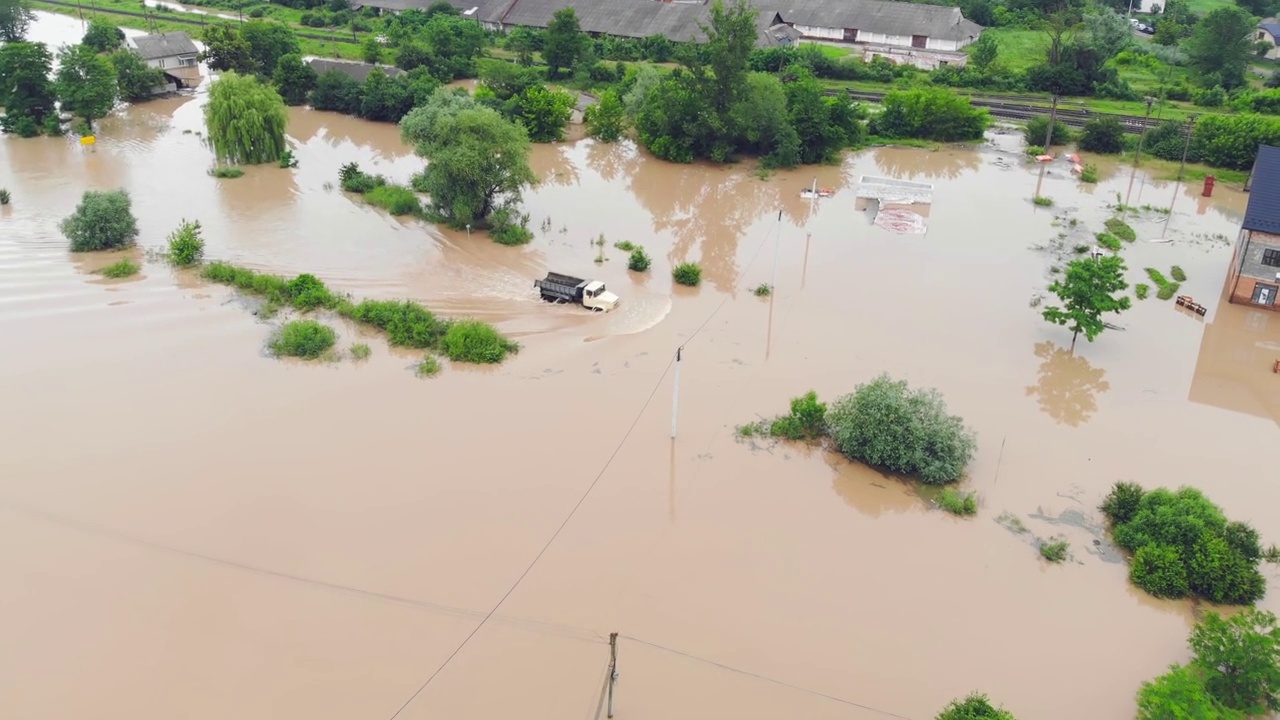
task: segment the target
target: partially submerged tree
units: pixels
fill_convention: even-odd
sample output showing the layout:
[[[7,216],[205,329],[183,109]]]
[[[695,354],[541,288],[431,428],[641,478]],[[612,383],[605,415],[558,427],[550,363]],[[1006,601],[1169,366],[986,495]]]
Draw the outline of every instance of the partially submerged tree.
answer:
[[[523,189],[536,181],[528,162],[530,143],[526,131],[489,108],[475,106],[475,100],[441,88],[425,106],[412,110],[401,122],[402,139],[428,160],[426,168],[415,180],[415,188],[430,195],[430,212],[436,218],[454,227],[483,226],[495,211],[512,209],[520,201]]]
[[[104,117],[113,107],[117,98],[117,73],[115,67],[92,47],[81,44],[67,47],[59,54],[59,68],[57,73],[56,86],[64,111],[71,111],[82,118],[91,130],[94,120]]]
[[[1168,672],[1150,681],[1144,682],[1137,695],[1138,712],[1136,720],[1229,720],[1236,715],[1223,707],[1206,688],[1202,672],[1197,667],[1173,665]]]
[[[1043,310],[1042,315],[1048,322],[1069,327],[1073,333],[1072,349],[1079,334],[1083,332],[1090,343],[1106,328],[1102,317],[1104,313],[1119,313],[1130,308],[1130,297],[1123,295],[1116,297],[1130,286],[1124,278],[1125,264],[1119,256],[1111,255],[1098,258],[1080,258],[1070,262],[1062,279],[1055,281],[1048,290],[1058,296],[1063,306],[1049,306]]]
[[[90,19],[87,30],[80,44],[93,48],[96,52],[103,53],[112,52],[119,49],[124,40],[125,36],[121,29],[108,21],[97,17]]]
[[[117,89],[120,99],[131,102],[152,98],[152,90],[164,84],[164,77],[161,70],[149,67],[136,53],[121,48],[108,56],[116,72]]]
[[[42,126],[55,109],[55,95],[50,78],[52,58],[45,45],[39,43],[7,42],[0,47],[0,106],[5,107],[5,115],[0,120],[0,129],[27,137],[39,134]]]
[[[1273,613],[1250,608],[1227,619],[1215,612],[1209,612],[1193,630],[1189,642],[1195,656],[1194,664],[1203,671],[1205,685],[1213,696],[1225,706],[1250,716],[1257,716],[1280,710],[1280,628]]]
[[[221,76],[210,88],[208,101],[205,108],[205,117],[209,140],[218,160],[233,164],[257,164],[278,161],[285,150],[284,134],[287,122],[287,111],[283,100],[273,88],[263,84],[254,77],[228,72]]]
[[[120,248],[132,245],[138,234],[137,222],[131,211],[131,200],[124,190],[110,191],[86,191],[73,213],[61,222],[60,229],[71,242],[70,248],[72,252],[85,252]]]
[[[253,49],[237,27],[230,23],[220,23],[207,26],[200,35],[205,47],[199,56],[202,61],[206,62],[211,70],[219,72],[235,72],[245,74],[251,74],[258,71],[259,66],[253,55]]]
[[[291,53],[280,58],[273,75],[272,80],[282,98],[287,105],[301,105],[306,103],[308,95],[316,85],[317,74],[310,66],[303,62],[301,54]]]
[[[564,127],[570,118],[575,104],[574,97],[567,92],[551,90],[539,84],[525,90],[516,100],[516,118],[525,129],[532,141],[542,143],[562,140]]]
[[[608,89],[601,94],[597,103],[589,106],[584,113],[584,121],[588,135],[597,140],[610,143],[619,140],[625,130],[626,117],[624,107],[615,89]]]

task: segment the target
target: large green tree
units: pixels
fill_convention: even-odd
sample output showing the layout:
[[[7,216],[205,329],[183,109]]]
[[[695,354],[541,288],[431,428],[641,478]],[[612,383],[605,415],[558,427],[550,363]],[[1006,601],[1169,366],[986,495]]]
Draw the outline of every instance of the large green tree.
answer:
[[[7,42],[0,46],[0,103],[5,109],[5,115],[0,121],[0,129],[27,137],[39,134],[42,124],[55,110],[55,96],[53,86],[50,80],[52,57],[43,43]]]
[[[87,30],[82,40],[82,44],[91,47],[97,52],[103,53],[115,51],[120,48],[125,36],[123,30],[106,20],[97,17],[90,19]]]
[[[474,20],[447,13],[433,13],[419,34],[430,48],[432,73],[442,82],[448,82],[459,78],[474,77],[476,60],[483,52],[488,37],[482,27]]]
[[[367,77],[361,89],[361,99],[360,116],[369,120],[385,122],[398,122],[411,108],[413,99],[405,82],[397,78],[390,78],[379,68],[373,68]]]
[[[588,135],[597,140],[609,143],[619,140],[626,128],[626,118],[624,106],[616,90],[610,89],[605,91],[600,95],[598,103],[588,106],[584,113],[584,121]]]
[[[329,70],[316,77],[315,85],[308,95],[308,104],[316,110],[331,111],[347,114],[359,114],[362,103],[362,87],[358,82],[346,74],[336,70]]]
[[[228,23],[220,23],[206,27],[201,34],[206,49],[200,54],[200,59],[206,62],[211,70],[222,72],[230,71],[245,74],[251,74],[257,71],[259,66],[255,60],[251,46],[235,25]]]
[[[570,118],[575,102],[573,96],[566,92],[548,89],[540,84],[527,89],[516,98],[515,116],[519,123],[523,125],[532,141],[542,143],[562,140],[564,127]]]
[[[520,201],[523,189],[536,181],[528,162],[530,143],[524,128],[505,119],[497,111],[482,107],[469,107],[445,89],[436,92],[428,104],[409,113],[401,122],[402,138],[428,161],[425,171],[415,181],[415,186],[431,196],[430,210],[436,218],[454,227],[481,226],[497,211],[509,211]]]
[[[1144,682],[1137,695],[1137,720],[1243,720],[1243,716],[1221,705],[1209,692],[1205,685],[1202,672],[1196,667],[1173,665],[1168,672],[1150,681]]]
[[[272,77],[280,58],[290,54],[297,54],[301,52],[298,39],[294,31],[288,26],[282,23],[268,20],[253,20],[239,25],[239,32],[250,48],[250,54],[255,64],[254,71],[268,78]]]
[[[30,25],[34,20],[34,13],[31,9],[28,0],[0,0],[0,40],[10,44],[23,41]]]
[[[296,53],[290,53],[280,58],[273,75],[273,83],[287,105],[301,105],[307,103],[307,96],[315,86],[317,79],[316,73],[310,66],[303,62],[301,55]]]
[[[548,67],[548,78],[555,79],[562,69],[571,69],[578,61],[586,49],[587,37],[581,30],[574,8],[570,7],[556,11],[543,36],[542,56]]]
[[[158,69],[149,67],[137,54],[129,50],[121,49],[111,54],[109,58],[116,72],[118,94],[124,101],[135,102],[151,98],[153,89],[164,84],[164,74]]]
[[[1228,89],[1243,86],[1253,44],[1252,34],[1256,27],[1254,19],[1249,13],[1237,7],[1220,7],[1207,14],[1195,25],[1190,38],[1183,45],[1189,59],[1189,64],[1196,72],[1201,83],[1207,87],[1219,85]]]
[[[70,111],[81,117],[89,127],[93,128],[93,121],[108,114],[117,100],[117,70],[107,58],[97,54],[96,48],[80,44],[65,48],[59,55],[59,66],[55,85],[64,111]]]
[[[708,38],[703,51],[708,60],[710,75],[702,75],[703,83],[709,88],[709,102],[724,123],[732,106],[742,98],[746,91],[747,60],[758,38],[756,21],[759,11],[744,0],[737,0],[732,7],[726,8],[722,0],[713,0],[710,12],[710,25],[701,28]]]
[[[1257,716],[1280,710],[1280,629],[1274,614],[1250,608],[1228,618],[1210,611],[1193,630],[1189,642],[1195,657],[1194,664],[1205,673],[1205,684],[1212,695],[1227,707],[1251,716]]]
[[[287,111],[283,100],[274,88],[262,83],[255,77],[229,72],[224,74],[211,86],[205,110],[205,117],[209,140],[219,161],[236,164],[257,164],[278,161],[286,148],[284,136],[287,122]]]
[[[1096,258],[1080,258],[1069,262],[1063,277],[1049,286],[1049,291],[1058,297],[1062,304],[1046,307],[1042,313],[1043,318],[1052,323],[1069,327],[1073,333],[1072,349],[1079,334],[1083,332],[1090,343],[1106,328],[1102,316],[1106,313],[1119,313],[1130,308],[1130,298],[1124,295],[1116,296],[1129,286],[1124,276],[1126,268],[1122,259],[1115,254]]]

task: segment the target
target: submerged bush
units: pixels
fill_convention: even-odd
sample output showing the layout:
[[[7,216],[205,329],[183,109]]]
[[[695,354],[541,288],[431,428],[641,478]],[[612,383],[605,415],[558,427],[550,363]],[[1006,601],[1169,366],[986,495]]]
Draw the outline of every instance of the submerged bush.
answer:
[[[915,476],[930,484],[950,483],[961,478],[975,451],[976,439],[960,418],[949,414],[942,396],[934,389],[911,390],[905,381],[896,381],[884,374],[832,403],[827,413],[828,431],[838,450],[848,458],[898,473]]]
[[[332,328],[313,320],[297,320],[285,324],[270,342],[269,346],[272,353],[278,356],[287,356],[308,359],[318,358],[335,345],[336,333]]]
[[[387,184],[374,187],[365,193],[364,198],[367,203],[383,208],[395,216],[419,214],[421,210],[421,202],[417,195],[407,187]]]
[[[651,260],[644,248],[637,246],[630,250],[628,261],[628,267],[631,271],[640,272],[647,271],[651,265]]]
[[[86,191],[73,213],[61,222],[60,229],[71,242],[71,252],[87,252],[126,247],[133,244],[139,232],[136,220],[131,211],[131,201],[128,194],[122,190],[109,191]]]
[[[208,174],[213,177],[221,179],[234,179],[242,177],[245,173],[241,167],[233,165],[217,165],[209,170]]]
[[[374,326],[386,332],[390,345],[423,349],[435,347],[448,329],[448,324],[438,319],[427,309],[412,301],[386,301],[364,300],[352,308],[350,315],[354,320]]]
[[[1122,240],[1133,243],[1136,239],[1136,233],[1134,229],[1123,220],[1117,217],[1113,217],[1105,220],[1105,226],[1110,233]]]
[[[4,188],[0,188],[0,206],[6,205],[10,204],[11,200],[11,194],[9,190]]]
[[[140,265],[127,258],[102,268],[99,272],[107,278],[116,279],[126,278],[138,273],[140,270]]]
[[[1049,117],[1046,115],[1033,118],[1025,125],[1023,133],[1027,145],[1043,146],[1049,129]],[[1071,129],[1061,121],[1055,119],[1051,140],[1052,145],[1061,146],[1069,144],[1073,139]]]
[[[369,345],[365,343],[355,343],[350,346],[349,351],[353,359],[358,360],[363,360],[369,358],[371,355],[371,349]]]
[[[673,279],[678,284],[693,287],[700,285],[702,274],[702,268],[696,263],[687,262],[677,265],[673,270]]]
[[[1069,543],[1064,540],[1042,542],[1040,546],[1040,552],[1043,558],[1054,563],[1060,563],[1065,561],[1068,555]]]
[[[802,396],[794,398],[790,401],[790,414],[774,419],[769,426],[770,436],[794,440],[812,440],[826,435],[826,417],[827,405],[819,401],[815,392],[811,391]]]
[[[449,327],[441,341],[441,350],[453,361],[477,363],[501,363],[508,353],[515,353],[519,346],[505,338],[490,325],[477,321],[468,320],[454,323]]]
[[[168,258],[173,265],[181,267],[191,266],[199,262],[203,258],[204,250],[204,241],[200,234],[202,225],[197,221],[190,222],[183,220],[179,226],[168,238]]]
[[[943,489],[937,500],[939,506],[948,512],[961,516],[971,516],[977,513],[976,492],[962,492],[948,487]]]
[[[1121,250],[1122,244],[1119,238],[1112,234],[1107,232],[1101,232],[1094,235],[1099,246],[1112,251],[1117,252]]]
[[[441,368],[438,360],[435,356],[428,354],[420,361],[415,370],[415,374],[419,377],[432,377],[438,374]]]
[[[985,694],[974,692],[962,700],[953,701],[937,715],[936,720],[1016,720],[1013,714],[1001,708],[994,707]]]
[[[1264,595],[1267,583],[1258,568],[1263,553],[1257,532],[1248,524],[1228,521],[1220,509],[1197,490],[1185,487],[1175,491],[1161,489],[1145,492],[1132,483],[1117,483],[1101,507],[1110,522],[1116,544],[1134,553],[1130,570],[1131,581],[1156,597],[1176,598],[1194,595],[1218,604],[1252,604]]]

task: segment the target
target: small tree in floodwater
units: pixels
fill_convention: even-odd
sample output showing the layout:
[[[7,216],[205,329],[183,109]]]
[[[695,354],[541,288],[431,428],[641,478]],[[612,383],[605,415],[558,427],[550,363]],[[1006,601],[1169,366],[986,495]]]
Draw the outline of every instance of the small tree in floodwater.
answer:
[[[61,222],[60,229],[71,242],[71,252],[85,252],[120,248],[133,245],[139,232],[136,220],[131,211],[131,200],[124,190],[109,191],[86,191],[73,213]]]
[[[1069,326],[1073,333],[1071,349],[1082,331],[1091,343],[1106,327],[1102,317],[1104,313],[1119,313],[1130,308],[1131,302],[1129,297],[1121,295],[1129,286],[1124,277],[1126,266],[1119,256],[1111,255],[1098,258],[1080,258],[1070,262],[1062,279],[1054,282],[1048,289],[1062,301],[1062,306],[1049,306],[1041,312],[1045,320],[1055,324]]]
[[[225,72],[210,88],[205,113],[209,141],[218,160],[231,164],[258,164],[278,161],[286,149],[284,135],[287,122],[287,113],[284,101],[274,88],[264,84],[254,76]]]
[[[936,716],[936,720],[1016,720],[1015,716],[1008,711],[993,705],[985,694],[974,692],[962,700],[954,700]]]

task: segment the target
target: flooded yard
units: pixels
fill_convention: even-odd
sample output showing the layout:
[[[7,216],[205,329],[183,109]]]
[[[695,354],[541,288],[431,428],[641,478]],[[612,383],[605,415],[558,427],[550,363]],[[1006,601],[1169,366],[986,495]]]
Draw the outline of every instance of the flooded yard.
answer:
[[[1114,481],[1196,486],[1270,542],[1280,541],[1280,492],[1272,468],[1280,411],[1280,316],[1225,304],[1222,287],[1247,195],[1220,185],[1211,200],[1198,191],[1105,165],[1098,186],[1082,186],[1056,162],[1040,188],[1055,207],[1033,206],[1039,167],[1023,163],[1018,136],[995,133],[980,150],[881,148],[850,154],[842,164],[755,177],[750,166],[673,165],[652,159],[629,143],[534,146],[534,169],[544,181],[525,197],[537,239],[521,248],[390,216],[336,189],[338,168],[349,161],[403,183],[422,165],[391,126],[292,107],[288,132],[299,168],[255,167],[236,180],[210,178],[199,95],[132,106],[103,121],[95,149],[64,139],[0,137],[0,182],[14,197],[0,212],[0,606],[0,698],[12,718],[536,718],[595,718],[612,632],[620,632],[617,718],[931,718],[951,699],[981,689],[1022,719],[1130,719],[1138,685],[1184,659],[1192,605],[1154,600],[1135,588],[1102,534],[1097,504]],[[57,226],[89,188],[129,190],[141,231],[139,261],[185,218],[202,222],[209,257],[285,275],[308,272],[357,297],[412,298],[445,315],[486,319],[523,344],[520,354],[494,369],[451,365],[431,381],[413,377],[418,355],[392,350],[372,334],[370,361],[307,365],[268,358],[263,347],[274,326],[235,293],[149,260],[137,277],[111,282],[92,272],[120,256],[71,256]],[[796,445],[738,441],[733,426],[782,411],[788,398],[812,389],[831,399],[884,371],[939,390],[979,435],[966,487],[980,493],[976,519],[952,518],[896,479]],[[1202,320],[1153,297],[1136,304],[1092,345],[1042,321],[1032,305],[1075,244],[1091,243],[1119,194],[1155,208],[1136,216],[1137,241],[1123,250],[1135,284],[1147,267],[1186,269],[1182,291],[1210,308]],[[892,234],[854,206],[859,176],[880,175],[935,184],[924,235]],[[623,299],[608,315],[541,303],[531,284],[549,270],[598,278]],[[1073,561],[1057,567],[1040,560],[1034,538],[1068,538]],[[617,240],[643,244],[655,259],[650,274],[629,273]],[[702,288],[672,286],[670,266],[691,259],[704,265]],[[423,685],[536,560],[496,613],[427,686]],[[677,438],[671,439],[675,351],[683,344]],[[76,36],[78,22],[41,14],[44,35]],[[1265,609],[1280,610],[1280,575],[1269,565]],[[359,328],[338,324],[341,346],[362,338]],[[776,292],[764,299],[750,291],[775,277]],[[814,180],[833,197],[801,199]],[[607,262],[593,263],[603,233]]]

